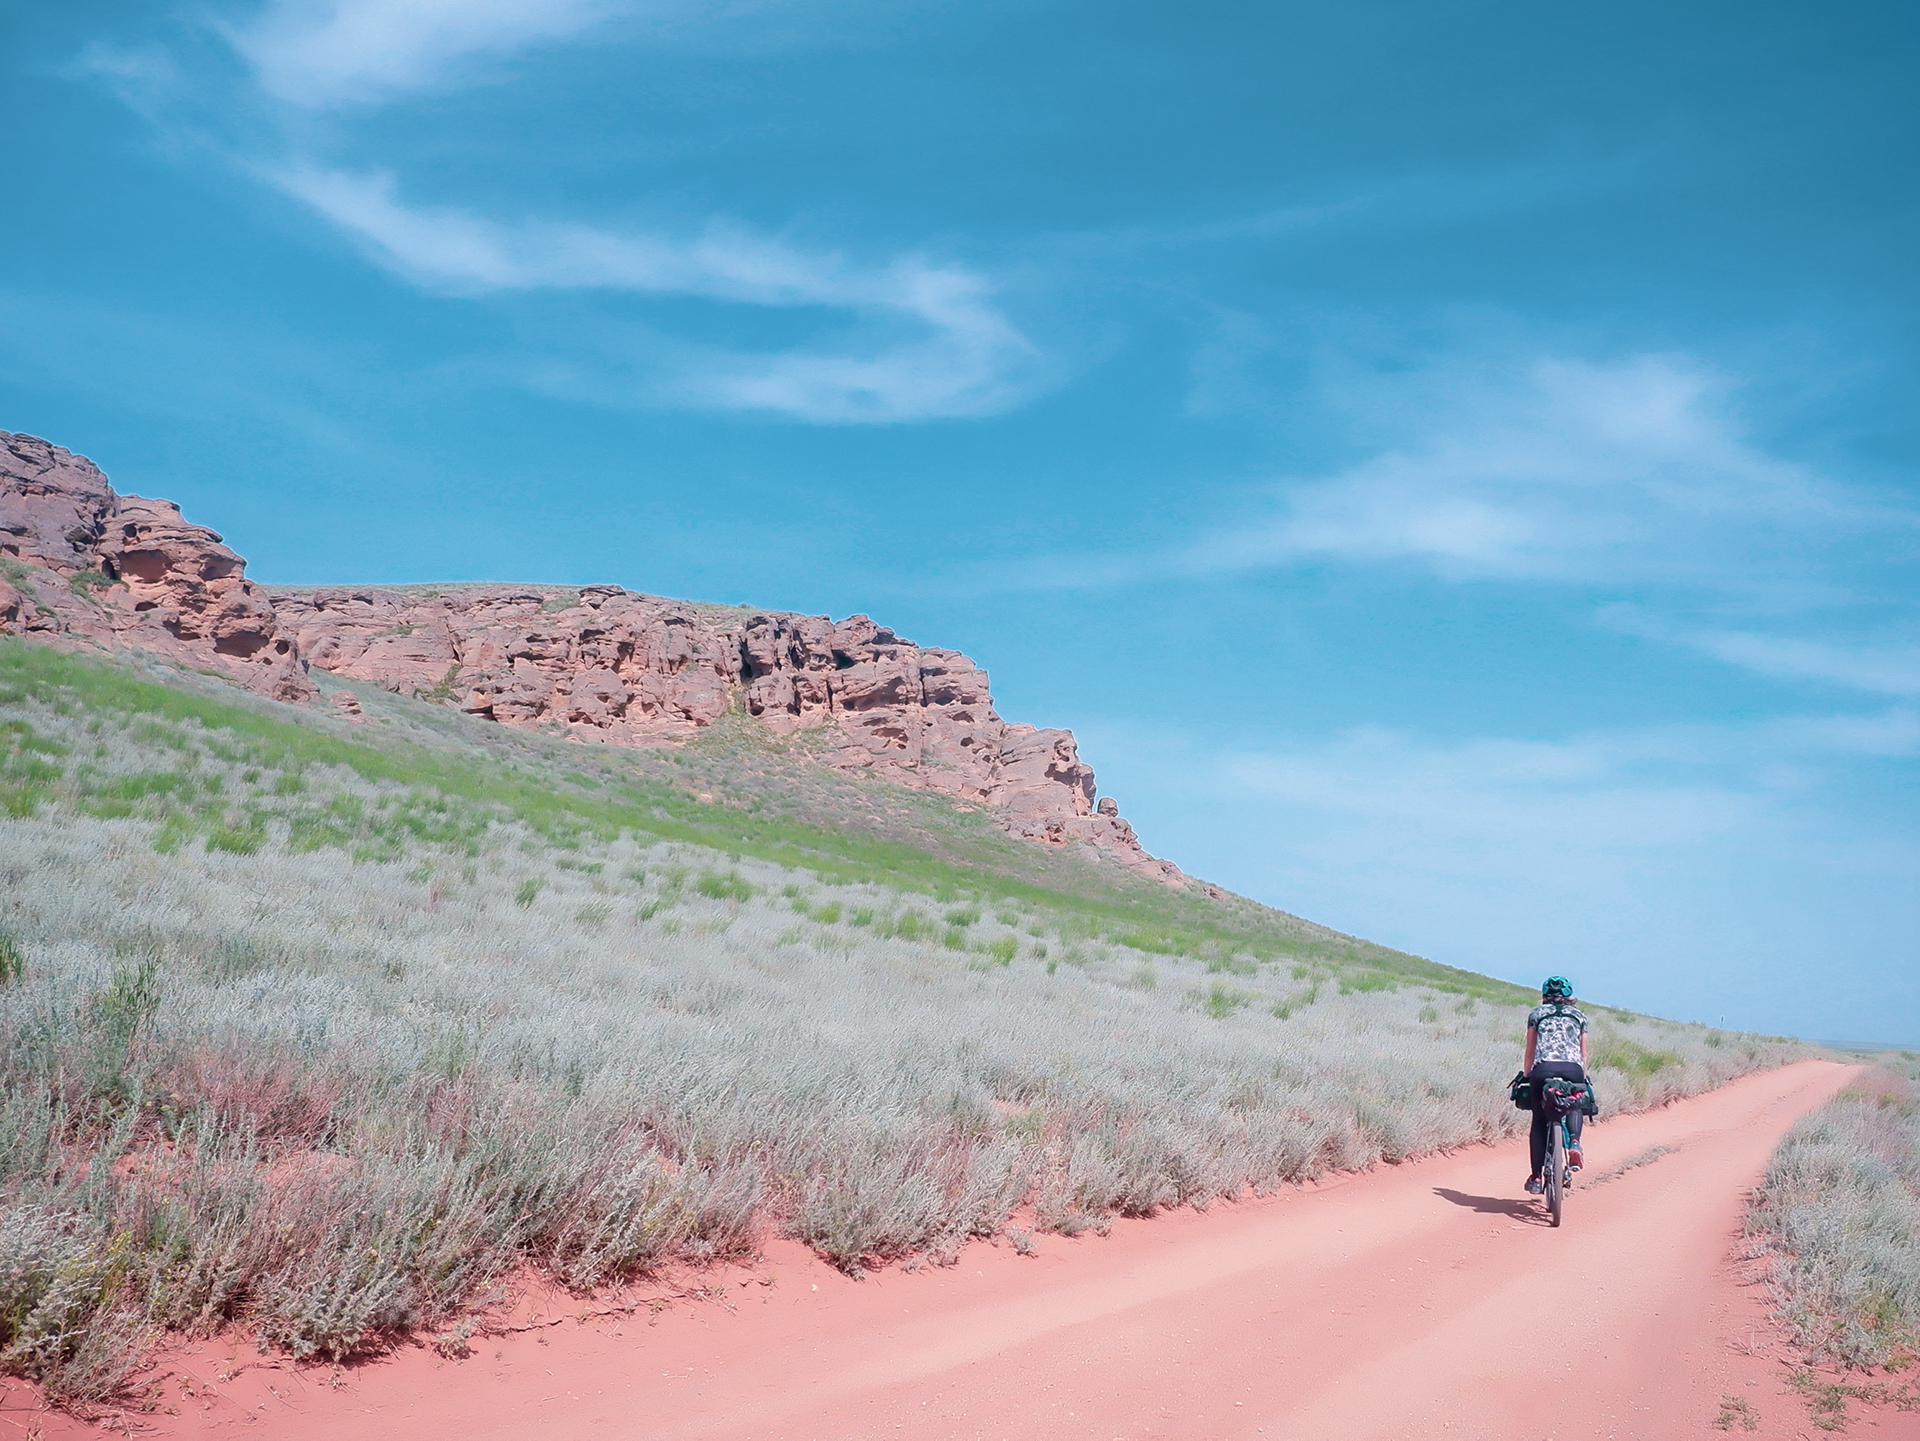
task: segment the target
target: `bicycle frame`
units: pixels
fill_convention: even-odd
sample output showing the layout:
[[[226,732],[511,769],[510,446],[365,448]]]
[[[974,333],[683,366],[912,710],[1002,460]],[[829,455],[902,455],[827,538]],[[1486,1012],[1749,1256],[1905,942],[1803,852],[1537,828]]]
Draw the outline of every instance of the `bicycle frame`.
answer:
[[[1571,1174],[1567,1167],[1566,1153],[1572,1144],[1567,1117],[1554,1118],[1549,1129],[1545,1184],[1545,1197],[1552,1227],[1558,1228],[1562,1223],[1565,1193],[1570,1184]]]

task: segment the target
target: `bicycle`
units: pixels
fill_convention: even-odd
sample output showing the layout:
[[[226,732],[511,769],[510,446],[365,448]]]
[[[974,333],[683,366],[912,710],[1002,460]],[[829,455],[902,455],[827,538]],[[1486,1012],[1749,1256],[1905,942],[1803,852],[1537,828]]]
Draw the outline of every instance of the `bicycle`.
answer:
[[[1550,1078],[1540,1085],[1538,1102],[1548,1117],[1548,1147],[1545,1170],[1545,1199],[1552,1226],[1561,1227],[1566,1193],[1571,1184],[1572,1171],[1567,1154],[1575,1145],[1570,1123],[1574,1114],[1597,1115],[1590,1084],[1583,1080],[1577,1083]]]
[[[1589,1115],[1597,1114],[1590,1085],[1584,1081],[1574,1084],[1553,1076],[1536,1086],[1526,1072],[1520,1072],[1510,1081],[1511,1099],[1516,1108],[1531,1112],[1539,1108],[1549,1119],[1543,1195],[1552,1226],[1559,1227],[1563,1220],[1566,1193],[1571,1183],[1571,1168],[1566,1154],[1574,1146],[1569,1121],[1576,1111]]]

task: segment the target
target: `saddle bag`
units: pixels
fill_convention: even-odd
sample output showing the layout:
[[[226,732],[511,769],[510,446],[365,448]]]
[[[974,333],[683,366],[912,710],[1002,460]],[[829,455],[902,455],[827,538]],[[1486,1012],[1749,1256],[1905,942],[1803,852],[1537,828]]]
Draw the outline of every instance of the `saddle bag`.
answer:
[[[1559,1077],[1546,1077],[1541,1084],[1542,1105],[1551,1117],[1563,1117],[1577,1111],[1588,1116],[1597,1115],[1597,1102],[1590,1083]]]

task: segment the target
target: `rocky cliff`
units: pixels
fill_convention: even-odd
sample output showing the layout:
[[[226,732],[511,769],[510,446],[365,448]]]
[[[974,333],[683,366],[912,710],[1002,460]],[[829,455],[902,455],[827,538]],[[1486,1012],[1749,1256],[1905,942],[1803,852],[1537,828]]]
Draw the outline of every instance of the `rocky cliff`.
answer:
[[[995,712],[986,673],[958,652],[920,647],[860,614],[837,623],[830,618],[696,606],[601,585],[572,591],[500,586],[423,589],[338,588],[275,594],[281,626],[311,665],[347,678],[442,701],[506,725],[561,728],[583,740],[653,746],[689,737],[736,705],[778,734],[820,730],[825,762],[839,769],[868,769],[893,781],[986,806],[1012,834],[1049,844],[1089,843],[1133,869],[1174,883],[1183,879],[1176,867],[1147,855],[1110,798],[1096,802],[1093,770],[1079,759],[1071,732],[1007,723]]]
[[[0,631],[148,650],[194,665],[217,668],[258,693],[300,702],[318,695],[306,667],[440,703],[510,726],[559,730],[581,740],[648,747],[682,741],[737,707],[777,734],[818,733],[824,762],[986,807],[1009,833],[1051,846],[1085,844],[1132,870],[1174,885],[1185,882],[1177,867],[1147,855],[1110,798],[1100,799],[1070,732],[1006,723],[995,711],[985,672],[957,652],[919,647],[859,614],[847,620],[686,604],[601,585],[574,589],[485,586],[289,590],[270,594],[244,578],[243,563],[212,531],[186,524],[172,504],[116,495],[91,462],[34,438],[0,433]]]
[[[228,675],[247,688],[282,700],[306,700],[317,694],[263,589],[244,577],[244,562],[211,530],[186,523],[174,503],[114,494],[104,475],[88,460],[37,438],[0,432],[0,631],[136,648]]]

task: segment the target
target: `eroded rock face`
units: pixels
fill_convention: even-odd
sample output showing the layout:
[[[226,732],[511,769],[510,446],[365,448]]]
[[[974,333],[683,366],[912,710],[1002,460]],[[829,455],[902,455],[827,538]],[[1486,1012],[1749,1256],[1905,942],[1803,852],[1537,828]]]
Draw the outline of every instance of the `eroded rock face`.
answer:
[[[1176,867],[1148,856],[1110,799],[1096,808],[1093,771],[1079,759],[1071,732],[1008,724],[995,712],[986,674],[960,653],[917,646],[861,614],[836,623],[828,618],[703,607],[596,585],[569,593],[507,585],[426,589],[339,588],[275,594],[281,625],[310,663],[346,678],[444,702],[508,726],[563,729],[581,740],[655,746],[689,738],[736,706],[780,734],[823,730],[826,762],[986,807],[1010,833],[1049,845],[1091,844],[1131,869],[1175,885],[1185,880]]]
[[[0,615],[0,631],[147,650],[183,663],[221,670],[251,690],[283,700],[306,700],[316,693],[263,590],[245,578],[244,564],[212,530],[186,523],[173,503],[115,494],[104,475],[87,459],[33,437],[0,432]]]

